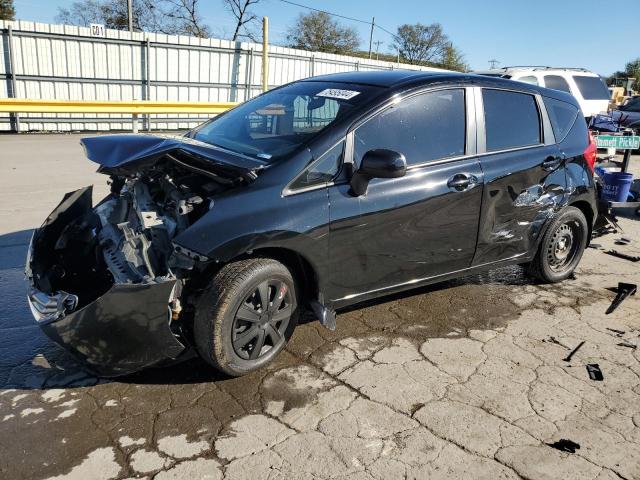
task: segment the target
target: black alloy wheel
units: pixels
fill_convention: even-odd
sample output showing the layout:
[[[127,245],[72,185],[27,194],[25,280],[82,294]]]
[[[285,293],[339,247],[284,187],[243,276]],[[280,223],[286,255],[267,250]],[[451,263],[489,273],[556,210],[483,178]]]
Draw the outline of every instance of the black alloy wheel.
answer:
[[[291,338],[299,317],[301,300],[297,283],[288,268],[280,262],[271,258],[248,258],[225,264],[214,277],[205,291],[201,294],[196,306],[194,320],[194,339],[198,352],[203,359],[219,370],[231,376],[240,376],[256,370],[273,361]]]
[[[235,353],[244,360],[256,360],[266,355],[274,348],[279,349],[285,341],[285,336],[293,311],[293,304],[290,290],[284,282],[276,279],[270,279],[260,283],[256,289],[244,299],[236,313],[232,330],[232,342]]]

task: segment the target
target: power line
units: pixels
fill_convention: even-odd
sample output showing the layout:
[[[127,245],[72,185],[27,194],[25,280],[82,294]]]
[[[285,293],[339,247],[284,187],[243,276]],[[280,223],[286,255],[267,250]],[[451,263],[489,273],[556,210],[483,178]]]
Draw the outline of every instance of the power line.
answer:
[[[377,24],[376,23],[376,27],[390,35],[395,39],[397,36],[397,34],[395,34],[389,31],[381,26]]]
[[[279,0],[280,2],[285,3],[296,6],[302,8],[314,11],[327,14],[333,16],[344,19],[369,25],[374,25],[374,28],[378,28],[384,32],[390,35],[395,39],[396,35],[378,24],[373,23],[370,21],[355,18],[331,12],[325,10],[319,9],[294,2],[289,0]]]
[[[345,19],[366,24],[370,26],[372,22],[342,15],[319,9],[312,7],[296,3],[292,1],[288,0],[279,0],[279,1],[299,7],[323,13]]]

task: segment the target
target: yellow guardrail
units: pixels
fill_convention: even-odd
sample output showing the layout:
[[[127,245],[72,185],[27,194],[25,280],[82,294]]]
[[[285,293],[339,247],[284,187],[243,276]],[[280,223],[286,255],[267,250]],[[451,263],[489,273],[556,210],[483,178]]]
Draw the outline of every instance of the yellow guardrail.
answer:
[[[25,99],[0,98],[0,112],[5,113],[96,113],[153,114],[184,114],[189,113],[216,114],[221,113],[236,106],[236,102],[218,102],[214,103],[204,102],[178,102],[138,100],[130,101],[92,101]]]

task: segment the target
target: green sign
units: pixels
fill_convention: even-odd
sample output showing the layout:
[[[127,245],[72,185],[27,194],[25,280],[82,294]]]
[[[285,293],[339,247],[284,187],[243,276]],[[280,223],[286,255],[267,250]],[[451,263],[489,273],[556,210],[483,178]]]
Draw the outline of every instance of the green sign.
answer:
[[[640,136],[631,136],[609,135],[599,135],[595,136],[597,148],[605,148],[628,149],[640,149]]]

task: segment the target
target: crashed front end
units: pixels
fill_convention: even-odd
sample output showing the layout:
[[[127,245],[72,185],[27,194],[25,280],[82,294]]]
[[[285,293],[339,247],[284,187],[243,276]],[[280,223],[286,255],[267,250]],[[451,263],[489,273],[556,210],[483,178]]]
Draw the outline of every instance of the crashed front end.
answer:
[[[171,240],[191,225],[212,206],[215,195],[243,180],[228,174],[211,173],[193,165],[194,154],[169,145],[166,151],[155,155],[152,160],[132,161],[125,165],[101,167],[100,172],[111,175],[112,193],[94,207],[92,203],[92,187],[87,187],[67,194],[32,237],[26,264],[26,275],[30,283],[28,302],[35,318],[47,336],[71,353],[96,374],[107,377],[127,374],[149,366],[177,359],[188,351],[189,341],[183,318],[186,286],[196,271],[204,269],[208,261],[205,257],[175,245]]]

